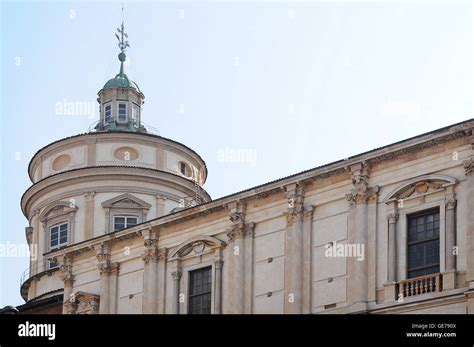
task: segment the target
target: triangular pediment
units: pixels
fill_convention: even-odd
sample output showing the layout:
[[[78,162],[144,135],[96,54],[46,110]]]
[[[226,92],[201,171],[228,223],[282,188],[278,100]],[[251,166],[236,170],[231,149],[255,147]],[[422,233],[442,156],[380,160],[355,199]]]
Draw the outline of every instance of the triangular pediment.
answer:
[[[144,201],[130,194],[126,193],[113,198],[103,202],[102,205],[105,208],[129,208],[150,209],[151,205]]]

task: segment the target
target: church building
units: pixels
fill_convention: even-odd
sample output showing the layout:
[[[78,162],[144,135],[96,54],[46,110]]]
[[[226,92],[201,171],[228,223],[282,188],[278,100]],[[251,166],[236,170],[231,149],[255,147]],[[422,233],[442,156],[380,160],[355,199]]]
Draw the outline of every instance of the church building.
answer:
[[[472,119],[289,176],[213,200],[203,187],[208,174],[206,164],[199,154],[184,144],[150,133],[142,123],[145,96],[137,84],[129,79],[124,68],[127,44],[123,23],[119,29],[120,71],[99,90],[100,119],[93,131],[57,140],[38,150],[29,163],[28,172],[32,184],[21,197],[21,208],[28,222],[25,232],[30,247],[38,247],[21,281],[21,295],[26,303],[17,308],[22,313],[110,314],[239,314],[272,313],[276,314],[357,313],[399,314],[404,313],[474,313],[474,123]]]

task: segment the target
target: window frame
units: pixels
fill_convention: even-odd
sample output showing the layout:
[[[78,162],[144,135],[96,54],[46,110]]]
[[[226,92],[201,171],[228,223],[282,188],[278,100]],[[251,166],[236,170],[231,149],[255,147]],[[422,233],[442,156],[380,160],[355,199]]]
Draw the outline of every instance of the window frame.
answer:
[[[427,275],[435,274],[441,272],[441,212],[439,207],[435,207],[412,213],[406,215],[406,278],[408,279],[420,277]],[[418,218],[425,217],[424,222],[424,233],[426,236],[426,216],[438,214],[438,233],[436,236],[426,237],[421,240],[410,241],[409,235],[410,231],[409,223],[412,218],[418,221]],[[423,265],[414,267],[410,267],[410,260],[409,262],[410,254],[410,246],[417,245],[422,243],[424,251]],[[426,263],[427,253],[427,244],[432,241],[437,241],[438,254],[437,263]],[[438,271],[430,273],[426,273],[423,275],[410,276],[410,272],[425,270],[438,266]]]
[[[445,272],[445,253],[446,231],[445,220],[446,222],[446,207],[444,199],[437,199],[431,202],[424,202],[418,197],[411,199],[404,199],[404,207],[399,209],[399,217],[396,228],[397,238],[396,254],[397,268],[396,272],[397,280],[399,281],[408,279],[407,254],[408,226],[407,217],[410,215],[432,209],[439,208],[440,216],[440,273]]]
[[[128,102],[126,101],[117,101],[117,122],[122,123],[127,123],[128,119]],[[125,105],[125,115],[124,119],[121,118],[120,113],[121,108],[120,107],[121,105]]]
[[[187,314],[213,314],[213,290],[215,277],[214,276],[213,266],[207,265],[209,266],[202,266],[198,268],[187,271],[187,283],[188,281],[187,288]],[[209,276],[209,291],[197,293],[192,294],[193,275],[200,272],[204,272],[204,271],[208,272]],[[209,308],[208,312],[202,313],[204,312],[192,312],[192,299],[198,298],[205,295],[209,295]]]
[[[109,123],[112,121],[112,103],[110,102],[104,104],[104,123],[108,124]],[[107,116],[107,107],[110,107],[110,113],[108,117]]]
[[[68,245],[69,237],[69,222],[65,221],[60,222],[56,223],[48,227],[48,250],[51,251],[57,250]],[[54,228],[58,228],[58,243],[55,247],[51,245],[52,239],[52,229]],[[65,226],[64,225],[66,226],[66,242],[61,243],[60,241],[61,237],[61,226]],[[47,268],[49,269],[53,269],[58,267],[58,264],[50,260],[49,260],[47,264]]]
[[[112,221],[113,223],[113,231],[117,231],[125,229],[136,225],[140,223],[139,220],[139,216],[135,215],[128,215],[116,214],[118,215],[113,215]],[[121,229],[117,229],[115,228],[116,222],[115,223],[116,218],[124,218],[124,227]],[[136,219],[136,224],[130,225],[129,226],[127,222],[129,218],[133,218]]]
[[[134,122],[138,123],[140,118],[141,108],[138,104],[132,102],[132,107],[131,118]],[[138,112],[135,116],[135,110],[139,111]]]

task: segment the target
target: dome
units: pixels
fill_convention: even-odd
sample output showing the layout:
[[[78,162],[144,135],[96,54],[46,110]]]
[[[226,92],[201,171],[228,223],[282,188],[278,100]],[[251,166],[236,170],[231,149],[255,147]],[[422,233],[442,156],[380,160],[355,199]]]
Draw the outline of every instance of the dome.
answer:
[[[126,74],[122,73],[119,73],[113,78],[106,82],[106,83],[101,90],[102,91],[111,88],[119,87],[120,88],[131,88],[135,90],[140,93],[142,93],[141,92],[137,84],[128,78]]]

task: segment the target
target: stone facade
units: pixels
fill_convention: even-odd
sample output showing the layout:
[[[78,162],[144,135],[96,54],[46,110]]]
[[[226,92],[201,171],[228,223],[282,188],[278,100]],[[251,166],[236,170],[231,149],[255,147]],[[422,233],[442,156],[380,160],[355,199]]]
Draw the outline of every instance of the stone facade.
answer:
[[[201,203],[169,214],[182,198],[193,195],[193,181],[176,173],[176,163],[185,160],[198,174],[202,185],[207,174],[203,160],[186,147],[165,139],[144,134],[94,133],[62,140],[39,151],[30,164],[30,175],[34,183],[22,198],[22,208],[30,223],[27,232],[29,243],[39,245],[41,257],[31,263],[30,276],[22,287],[25,299],[34,302],[35,298],[62,291],[64,298],[63,313],[189,313],[190,272],[209,266],[212,274],[211,313],[228,313],[474,313],[474,201],[473,166],[474,154],[473,119],[451,126],[266,184],[213,201],[203,190]],[[419,278],[407,278],[407,219],[411,214],[435,208],[440,213],[439,273]],[[68,221],[70,237],[67,247],[51,251],[45,247],[49,226],[60,221]],[[110,230],[110,212],[127,208],[141,212],[141,224],[117,231]],[[132,165],[124,165],[114,154],[119,146],[135,148],[139,154]],[[335,249],[340,246],[346,249],[359,247],[360,253],[339,255]],[[53,163],[60,155],[70,155],[70,160],[61,159],[56,167],[69,163],[54,173]],[[59,265],[46,271],[40,271],[39,265],[49,260]]]

